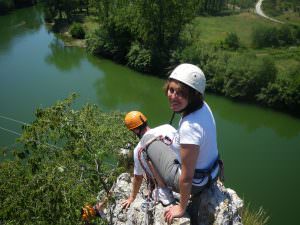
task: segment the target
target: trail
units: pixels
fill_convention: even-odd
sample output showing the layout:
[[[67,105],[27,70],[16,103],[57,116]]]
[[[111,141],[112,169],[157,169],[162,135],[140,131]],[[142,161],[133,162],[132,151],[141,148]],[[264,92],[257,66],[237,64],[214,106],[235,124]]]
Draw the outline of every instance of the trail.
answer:
[[[263,0],[259,0],[256,4],[255,9],[255,11],[258,15],[263,17],[274,22],[283,24],[284,22],[277,20],[268,16],[262,11],[261,7]]]

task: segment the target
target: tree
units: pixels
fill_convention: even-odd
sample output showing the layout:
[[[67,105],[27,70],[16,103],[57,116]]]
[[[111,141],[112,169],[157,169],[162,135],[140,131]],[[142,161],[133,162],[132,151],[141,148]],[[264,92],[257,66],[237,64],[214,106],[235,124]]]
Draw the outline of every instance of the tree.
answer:
[[[225,37],[224,43],[226,46],[227,47],[230,49],[236,50],[237,49],[241,46],[240,45],[239,39],[236,33],[232,32],[231,31],[228,35],[227,33],[226,39]]]
[[[245,99],[254,101],[256,95],[260,92],[262,88],[266,87],[269,83],[274,81],[276,77],[277,71],[273,61],[268,58],[257,59],[255,56],[236,56],[229,59],[228,64],[225,75],[224,82],[224,90],[225,95],[234,98]]]
[[[70,106],[75,97],[73,96],[46,109],[37,109],[36,118],[32,124],[24,126],[20,142],[24,147],[13,150],[16,158],[12,160],[5,160],[0,162],[0,202],[0,213],[1,223],[8,224],[81,224],[80,215],[81,208],[87,203],[95,204],[98,193],[102,190],[103,194],[107,194],[115,178],[124,170],[118,159],[118,150],[130,143],[135,142],[134,136],[126,130],[123,124],[123,115],[116,113],[107,114],[100,112],[96,106],[87,105],[78,110],[73,110]]]

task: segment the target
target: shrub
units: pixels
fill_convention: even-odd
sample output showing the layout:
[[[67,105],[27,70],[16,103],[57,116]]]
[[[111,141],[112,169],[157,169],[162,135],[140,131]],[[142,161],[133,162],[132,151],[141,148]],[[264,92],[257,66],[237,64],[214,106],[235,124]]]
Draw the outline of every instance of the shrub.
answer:
[[[70,28],[70,32],[72,36],[72,37],[80,39],[84,39],[85,37],[85,32],[81,24],[77,23],[73,23]]]
[[[277,71],[273,62],[268,58],[258,59],[254,56],[242,55],[244,56],[236,56],[229,59],[224,80],[224,90],[225,95],[234,98],[254,100],[256,95],[260,92],[261,89],[267,86],[269,82],[273,82],[276,77]]]
[[[127,55],[128,62],[128,66],[142,72],[150,72],[151,68],[151,64],[152,58],[151,51],[144,48],[137,42],[134,42],[131,46],[131,47]]]
[[[289,71],[289,74],[286,74],[285,78],[279,78],[272,82],[267,85],[266,87],[262,88],[261,92],[256,96],[257,100],[266,106],[285,111],[288,111],[298,116],[300,112],[300,79],[299,75],[300,67],[295,67],[297,68],[291,69],[294,71]]]
[[[94,204],[101,188],[107,194],[114,180],[125,168],[119,167],[117,154],[119,149],[135,141],[132,134],[127,131],[123,124],[123,115],[117,113],[103,114],[95,105],[87,105],[76,111],[71,108],[73,97],[45,109],[37,109],[36,118],[32,124],[24,126],[22,135],[19,139],[23,147],[14,151],[17,158],[0,162],[0,203],[0,212],[1,224],[56,224],[60,225],[83,224],[80,220],[80,210],[87,203]],[[101,222],[99,217],[97,223]],[[113,161],[115,165],[111,165]]]
[[[227,35],[224,41],[225,47],[227,47],[227,48],[235,50],[239,48],[240,46],[240,45],[239,39],[236,33],[232,32],[228,34]]]
[[[259,26],[255,28],[254,28],[252,32],[252,43],[255,48],[272,47],[280,46],[279,45],[279,44],[277,36],[277,29],[272,27]]]
[[[289,45],[293,44],[295,41],[294,37],[293,36],[291,28],[287,25],[284,25],[278,29],[277,34],[278,39],[279,43],[280,46]]]

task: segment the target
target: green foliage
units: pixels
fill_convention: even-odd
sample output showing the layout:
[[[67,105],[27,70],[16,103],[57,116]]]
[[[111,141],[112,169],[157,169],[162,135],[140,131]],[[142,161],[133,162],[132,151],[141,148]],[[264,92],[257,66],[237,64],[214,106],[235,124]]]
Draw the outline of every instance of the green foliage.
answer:
[[[200,0],[198,4],[198,9],[199,13],[204,14],[215,14],[219,12],[225,7],[226,3],[224,0],[213,0],[215,1],[207,0]]]
[[[279,46],[293,45],[291,44],[295,43],[295,38],[293,36],[292,30],[288,25],[284,25],[278,29],[277,32],[277,36],[279,44]]]
[[[235,56],[229,59],[226,71],[224,83],[224,90],[225,95],[234,98],[254,100],[256,95],[260,92],[261,89],[267,86],[269,82],[275,81],[277,71],[273,62],[269,58],[258,59],[254,57],[248,56]]]
[[[240,46],[239,38],[238,37],[236,33],[232,32],[230,32],[226,37],[224,41],[225,47],[226,48],[232,49],[233,50],[237,50]]]
[[[98,29],[92,34],[88,36],[87,41],[87,48],[90,53],[97,54],[107,57],[119,62],[124,62],[126,54],[129,50],[130,42],[130,35],[128,30],[122,30],[123,28],[112,25],[109,27],[104,26]]]
[[[300,111],[300,92],[299,94],[300,86],[300,65],[292,68],[284,78],[278,78],[273,82],[269,83],[267,87],[263,88],[260,94],[257,95],[257,100],[263,104],[270,107],[282,110],[291,112],[296,115],[299,115]]]
[[[0,0],[0,15],[6,13],[11,10],[13,10],[13,9],[27,6],[31,6],[37,2],[34,0]]]
[[[115,1],[101,1],[95,4],[99,14],[98,17],[101,22],[101,30],[95,34],[99,36],[100,45],[96,42],[96,38],[88,42],[89,49],[120,62],[126,63],[140,71],[147,72],[151,69],[152,72],[157,74],[168,66],[170,53],[177,47],[180,33],[183,25],[192,19],[195,15],[195,1],[145,1],[141,0],[129,1],[113,0]],[[145,65],[144,69],[141,65]]]
[[[80,13],[84,10],[88,13],[89,0],[45,0],[44,3],[44,12],[48,11],[51,13],[45,13],[52,16],[52,19],[65,19],[69,21],[69,22],[73,20],[73,17]]]
[[[2,224],[83,224],[80,220],[80,210],[87,203],[94,204],[100,190],[107,194],[117,175],[124,170],[118,163],[118,152],[120,148],[135,141],[132,135],[126,129],[123,124],[123,115],[117,113],[103,114],[95,105],[86,105],[77,111],[70,108],[75,96],[73,96],[46,109],[37,109],[36,114],[36,120],[30,125],[23,126],[23,133],[19,140],[23,145],[23,149],[15,150],[16,160],[6,160],[0,163],[0,172],[0,216]]]
[[[269,27],[259,26],[253,29],[252,38],[252,43],[255,48],[272,47],[278,46],[277,31],[275,27]]]
[[[10,10],[14,8],[15,4],[14,6],[14,1],[12,0],[1,0],[0,3],[0,14],[2,14],[6,13]]]
[[[288,25],[284,25],[280,27],[280,28],[259,26],[254,29],[252,35],[252,43],[255,48],[271,47],[275,47],[292,45],[297,43],[298,36],[297,32],[298,32],[297,27],[292,27]]]
[[[280,15],[285,12],[290,11],[299,12],[300,8],[300,2],[297,0],[265,0],[263,4],[263,9],[268,15],[272,16],[276,16]]]
[[[242,223],[245,225],[266,225],[268,222],[269,218],[263,208],[261,207],[257,210],[252,209],[250,206],[250,204],[247,205],[247,206],[243,208],[242,213]]]
[[[138,71],[149,72],[151,71],[151,51],[144,48],[138,43],[133,43],[127,55],[128,61],[128,66]]]
[[[85,37],[85,32],[81,24],[77,23],[73,23],[70,28],[70,32],[72,36],[72,37],[80,39],[84,39]]]

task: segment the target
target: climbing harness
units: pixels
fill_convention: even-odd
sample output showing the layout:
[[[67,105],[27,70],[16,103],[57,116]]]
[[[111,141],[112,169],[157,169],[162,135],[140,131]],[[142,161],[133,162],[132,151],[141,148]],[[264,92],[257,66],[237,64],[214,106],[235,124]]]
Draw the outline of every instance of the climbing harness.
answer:
[[[221,161],[219,154],[215,161],[211,164],[209,168],[205,169],[195,169],[195,170],[193,178],[196,179],[202,179],[206,177],[208,177],[208,183],[210,184],[213,179],[212,178],[212,173],[219,165],[219,175],[217,177],[219,176],[222,181],[224,180],[224,167],[222,159]]]
[[[149,171],[144,164],[144,160],[143,162],[142,157],[145,159],[147,166],[150,169],[152,167],[152,163],[149,156],[148,155],[147,151],[149,146],[154,142],[156,141],[160,141],[167,145],[171,145],[172,144],[172,140],[169,137],[161,135],[160,136],[154,137],[147,141],[138,151],[138,159],[140,163],[141,166],[145,172],[146,176],[147,190],[148,188],[149,194],[148,192],[149,198],[152,194],[152,193],[156,186],[157,188],[157,183],[150,172]],[[157,201],[157,199],[155,199],[155,204]]]

